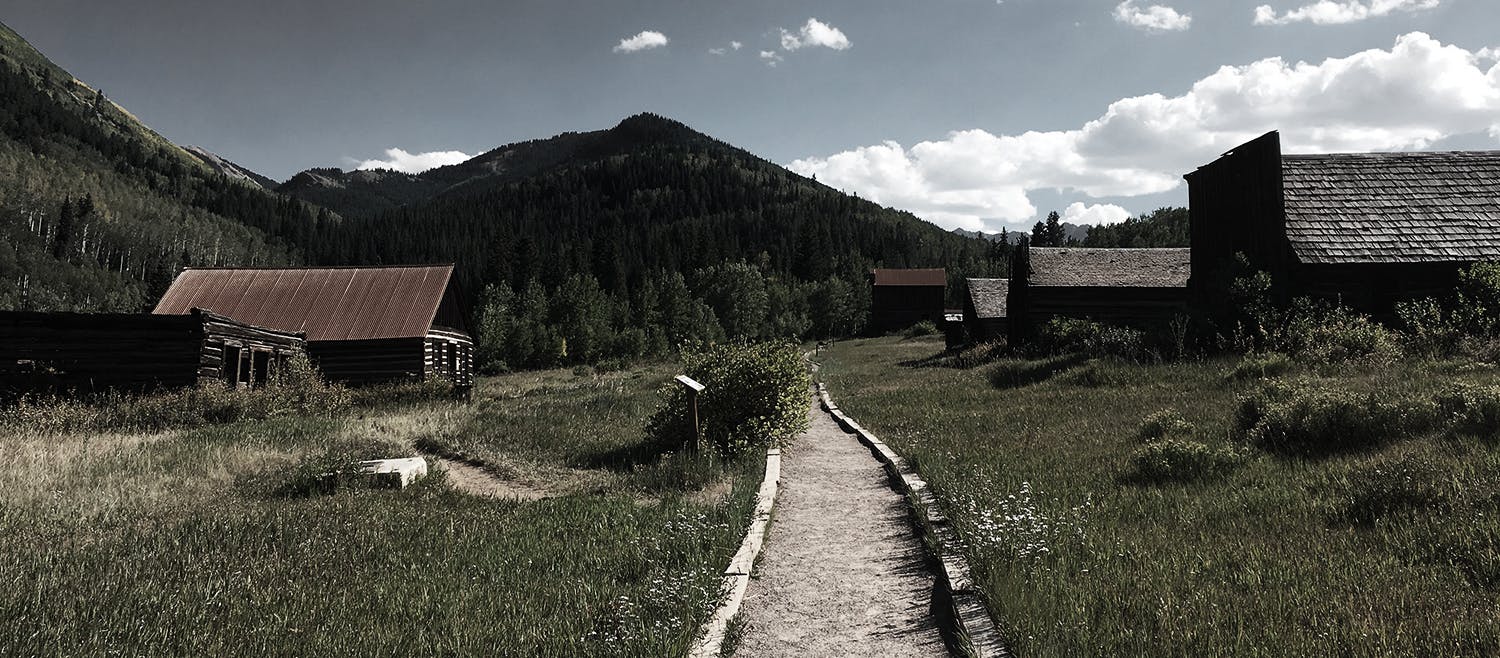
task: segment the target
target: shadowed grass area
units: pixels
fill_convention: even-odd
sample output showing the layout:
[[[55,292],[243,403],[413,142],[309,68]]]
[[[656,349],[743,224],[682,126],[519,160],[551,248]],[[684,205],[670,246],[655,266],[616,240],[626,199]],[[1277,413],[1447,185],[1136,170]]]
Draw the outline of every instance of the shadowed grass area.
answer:
[[[485,443],[494,458],[534,466],[531,473],[570,472],[592,454],[628,450],[642,440],[639,428],[646,411],[607,401],[611,395],[653,404],[657,375],[600,377],[556,371],[482,380],[476,405],[379,395],[341,415],[287,416],[151,434],[36,432],[20,426],[0,430],[0,614],[0,652],[27,655],[649,655],[682,655],[718,599],[721,570],[738,546],[760,476],[751,462],[710,468],[642,455],[638,469],[701,469],[700,481],[686,488],[662,472],[649,499],[622,485],[531,502],[483,499],[455,492],[440,473],[407,490],[373,490],[347,483],[330,494],[304,484],[327,470],[360,458],[412,456],[414,439],[433,436],[498,436],[524,428],[525,439]],[[711,483],[715,496],[685,495]]]
[[[1005,362],[971,371],[901,366],[942,350],[941,343],[876,339],[838,343],[821,355],[822,375],[840,407],[918,465],[948,509],[1010,646],[1021,656],[1140,655],[1188,656],[1495,655],[1500,649],[1500,451],[1486,434],[1487,399],[1474,392],[1441,427],[1426,426],[1351,450],[1288,456],[1254,448],[1234,422],[1239,401],[1262,386],[1252,378],[1230,377],[1239,359],[1143,366],[1096,361],[1085,387],[1051,363]],[[1309,388],[1423,405],[1454,399],[1453,382],[1492,386],[1497,370],[1481,364],[1402,362],[1388,366],[1277,368],[1277,374]],[[1155,433],[1177,437],[1160,449],[1141,442]],[[1152,432],[1145,421],[1160,424],[1172,409],[1173,431]]]

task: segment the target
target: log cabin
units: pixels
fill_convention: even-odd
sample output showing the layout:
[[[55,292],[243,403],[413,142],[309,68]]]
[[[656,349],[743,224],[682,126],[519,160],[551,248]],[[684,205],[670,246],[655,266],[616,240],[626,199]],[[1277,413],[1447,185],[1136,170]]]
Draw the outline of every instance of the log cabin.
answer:
[[[1010,324],[1021,322],[1032,331],[1057,317],[1088,319],[1102,323],[1143,327],[1164,324],[1185,313],[1187,305],[1187,283],[1191,261],[1190,250],[1185,248],[1029,248],[1029,272],[1013,272],[1009,289],[1008,315]]]
[[[941,268],[929,269],[874,269],[871,273],[871,307],[868,331],[873,334],[883,334],[904,329],[923,321],[930,321],[936,326],[943,327],[946,296],[946,271]]]
[[[1477,261],[1500,259],[1500,151],[1329,154],[1311,155],[1282,154],[1279,133],[1273,131],[1234,149],[1184,177],[1189,184],[1192,262],[1191,288],[1207,300],[1225,285],[1237,253],[1243,254],[1250,268],[1270,273],[1276,301],[1305,296],[1333,301],[1379,317],[1390,318],[1396,301],[1443,294],[1454,287],[1460,268]]]
[[[280,330],[306,333],[308,355],[325,378],[348,385],[397,381],[422,381],[436,376],[464,389],[473,384],[473,342],[468,331],[467,313],[453,279],[453,265],[283,268],[189,268],[177,276],[152,313],[172,316],[199,307],[244,322]]]
[[[201,309],[191,309],[185,314],[165,316],[138,314],[42,312],[0,312],[0,397],[8,399],[21,394],[86,393],[108,390],[140,392],[193,386],[216,381],[243,386],[255,386],[266,382],[289,358],[306,352],[303,334],[250,325]]]
[[[1007,308],[1010,280],[1001,278],[970,278],[966,280],[967,290],[963,319],[969,342],[978,343],[1006,337],[1008,330]]]

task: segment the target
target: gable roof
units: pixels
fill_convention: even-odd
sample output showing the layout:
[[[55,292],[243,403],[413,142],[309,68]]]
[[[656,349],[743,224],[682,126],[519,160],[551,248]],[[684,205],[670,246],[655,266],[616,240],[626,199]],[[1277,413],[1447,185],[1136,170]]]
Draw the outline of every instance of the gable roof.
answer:
[[[1500,257],[1500,151],[1384,153],[1282,156],[1282,177],[1287,235],[1297,259],[1305,263],[1364,263],[1470,261]]]
[[[919,269],[877,269],[872,270],[875,286],[946,286],[947,279],[945,269],[941,268]]]
[[[969,278],[967,282],[970,300],[978,319],[984,319],[1003,318],[1007,317],[1007,308],[1009,285],[1009,279],[977,278]]]
[[[449,289],[453,265],[426,266],[306,268],[257,269],[243,268],[186,269],[175,279],[152,313],[157,314],[185,314],[198,307],[245,323],[286,331],[305,332],[308,341],[422,337],[427,334]]]
[[[1030,248],[1031,275],[1028,284],[1032,286],[1084,287],[1185,287],[1190,273],[1190,248]]]

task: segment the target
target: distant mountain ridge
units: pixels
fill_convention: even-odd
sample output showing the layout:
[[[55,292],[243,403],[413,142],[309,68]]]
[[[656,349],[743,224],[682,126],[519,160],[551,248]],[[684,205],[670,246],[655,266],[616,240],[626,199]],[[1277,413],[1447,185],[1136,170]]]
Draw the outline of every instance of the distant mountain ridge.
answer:
[[[612,128],[586,132],[566,132],[552,137],[504,145],[457,164],[440,167],[414,174],[383,169],[346,171],[335,168],[313,168],[298,173],[274,189],[330,209],[342,215],[365,215],[435,199],[442,196],[481,192],[489,187],[519,180],[560,167],[624,155],[648,145],[657,143],[694,144],[705,147],[734,148],[695,131],[683,124],[653,115],[642,114],[627,118]]]

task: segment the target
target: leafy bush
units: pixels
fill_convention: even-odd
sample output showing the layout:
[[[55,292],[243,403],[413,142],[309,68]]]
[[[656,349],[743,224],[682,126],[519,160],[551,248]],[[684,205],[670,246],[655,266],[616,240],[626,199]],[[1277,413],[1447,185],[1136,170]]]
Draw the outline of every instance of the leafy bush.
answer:
[[[936,324],[929,320],[923,320],[907,328],[903,335],[908,338],[913,338],[938,334],[938,329]]]
[[[1432,429],[1437,424],[1436,406],[1425,400],[1391,399],[1376,393],[1361,394],[1317,389],[1305,384],[1272,383],[1241,399],[1236,415],[1236,424],[1252,443],[1268,451],[1285,454],[1314,455],[1349,451],[1376,446],[1391,440]]]
[[[684,355],[685,374],[707,387],[697,398],[703,439],[724,455],[738,455],[754,447],[787,440],[806,427],[810,384],[805,366],[794,344],[781,342],[744,343],[738,342],[715,346],[699,352]],[[688,395],[681,385],[671,382],[661,390],[664,400],[647,423],[646,435],[659,446],[669,449],[689,445],[694,439]]]
[[[1291,358],[1284,354],[1274,352],[1258,354],[1251,354],[1244,357],[1240,363],[1226,375],[1225,379],[1229,381],[1241,381],[1251,379],[1267,379],[1277,377],[1289,371],[1294,364]]]
[[[1414,455],[1405,455],[1395,458],[1378,460],[1353,468],[1348,475],[1347,499],[1342,512],[1346,518],[1357,523],[1371,524],[1383,516],[1405,510],[1422,510],[1448,507],[1454,500],[1456,492],[1453,480],[1446,475],[1442,469],[1431,461]]]
[[[1231,472],[1241,464],[1244,458],[1229,449],[1216,449],[1197,441],[1170,438],[1149,443],[1136,452],[1133,461],[1134,470],[1132,476],[1137,481],[1151,483],[1182,482],[1198,481],[1221,476]]]
[[[1426,298],[1418,300],[1398,302],[1395,307],[1396,314],[1404,333],[1406,350],[1415,355],[1431,357],[1443,357],[1458,354],[1462,349],[1468,336],[1468,328],[1458,315],[1446,309],[1435,299]]]
[[[116,430],[158,431],[295,415],[333,415],[351,406],[351,396],[346,388],[323,381],[304,356],[291,360],[263,386],[252,389],[234,389],[216,381],[196,387],[143,395],[105,392],[86,399],[61,397],[41,399],[26,397],[0,411],[0,422],[45,433]]]
[[[1356,362],[1367,363],[1390,363],[1401,357],[1401,345],[1395,333],[1366,316],[1346,308],[1306,299],[1299,299],[1294,302],[1281,321],[1270,333],[1268,344],[1272,350],[1285,352],[1299,361],[1329,364]]]
[[[1484,386],[1464,384],[1459,384],[1436,396],[1436,404],[1443,418],[1455,431],[1490,438],[1494,438],[1500,435],[1500,386]]]
[[[1175,409],[1164,409],[1151,414],[1144,419],[1137,433],[1137,438],[1143,442],[1150,442],[1169,437],[1181,435],[1190,435],[1195,429],[1194,425],[1185,419]]]
[[[1056,317],[1043,326],[1037,343],[1046,353],[1055,354],[1079,353],[1097,357],[1112,356],[1133,360],[1152,360],[1156,355],[1147,347],[1145,332],[1131,328],[1108,325],[1084,319]]]

